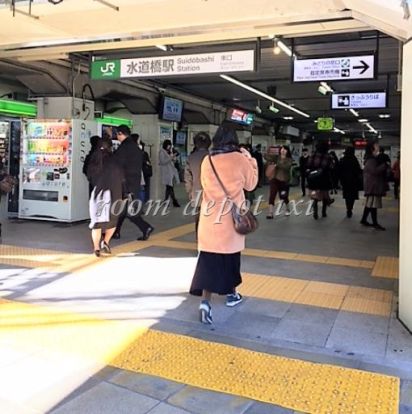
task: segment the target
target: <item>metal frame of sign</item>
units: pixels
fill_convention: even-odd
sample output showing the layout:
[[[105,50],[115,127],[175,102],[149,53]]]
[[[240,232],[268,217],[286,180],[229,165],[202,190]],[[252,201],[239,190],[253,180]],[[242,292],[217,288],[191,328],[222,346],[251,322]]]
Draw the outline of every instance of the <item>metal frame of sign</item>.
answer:
[[[375,81],[378,77],[378,53],[376,49],[375,51],[363,52],[359,52],[340,54],[315,55],[305,58],[296,60],[306,60],[325,59],[332,58],[355,57],[359,56],[374,55],[373,78],[354,79],[350,78],[346,79],[322,79],[314,80],[294,81],[294,59],[291,59],[291,79],[292,83],[300,84],[301,83],[318,83],[323,81],[328,82],[345,82],[350,81],[355,82],[369,80],[374,79]]]
[[[387,91],[388,90],[378,90],[370,91],[360,90],[362,91],[358,91],[354,92],[355,91],[347,92],[343,92],[331,93],[330,96],[330,109],[334,111],[337,110],[350,110],[348,109],[362,110],[360,111],[371,109],[384,109],[388,107],[389,101],[389,95]],[[350,108],[352,107],[344,108],[333,108],[332,103],[332,96],[338,94],[338,95],[347,94],[361,94],[364,93],[385,93],[385,108],[379,107],[356,108]]]

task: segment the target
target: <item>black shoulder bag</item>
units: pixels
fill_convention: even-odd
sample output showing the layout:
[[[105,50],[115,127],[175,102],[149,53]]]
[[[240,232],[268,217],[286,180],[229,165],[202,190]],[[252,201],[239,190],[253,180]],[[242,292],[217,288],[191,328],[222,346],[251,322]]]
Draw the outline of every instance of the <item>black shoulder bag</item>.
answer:
[[[212,158],[209,154],[209,160],[213,171],[227,199],[231,201],[232,203],[231,213],[234,225],[234,228],[236,232],[242,235],[246,235],[253,232],[257,229],[259,224],[257,218],[253,214],[250,209],[242,211],[238,208],[232,200],[220,178],[218,174],[212,161]]]

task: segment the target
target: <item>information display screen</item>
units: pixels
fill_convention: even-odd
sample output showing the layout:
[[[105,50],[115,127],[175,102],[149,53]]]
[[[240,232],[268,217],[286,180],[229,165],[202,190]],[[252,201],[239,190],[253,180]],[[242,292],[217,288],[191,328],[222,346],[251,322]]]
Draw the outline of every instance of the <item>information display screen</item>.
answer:
[[[253,123],[254,119],[254,115],[251,113],[237,109],[230,109],[228,115],[228,119],[231,121],[239,123],[243,125],[250,125]]]
[[[183,109],[183,102],[180,100],[168,97],[163,97],[160,110],[159,117],[164,120],[177,122],[181,122],[182,115]]]

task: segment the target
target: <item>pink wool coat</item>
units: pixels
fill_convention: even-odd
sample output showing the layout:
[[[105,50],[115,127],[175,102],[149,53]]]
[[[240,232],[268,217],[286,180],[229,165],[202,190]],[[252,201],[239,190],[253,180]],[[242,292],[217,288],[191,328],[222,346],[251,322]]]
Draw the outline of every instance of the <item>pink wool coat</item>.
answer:
[[[201,181],[203,189],[203,195],[198,233],[198,251],[228,254],[239,252],[245,248],[245,236],[235,233],[232,217],[229,211],[230,204],[225,201],[226,197],[213,171],[208,157],[205,158],[201,166]],[[242,152],[235,152],[220,154],[212,156],[212,160],[221,180],[229,194],[237,206],[241,206],[245,199],[243,190],[251,191],[256,187],[258,179],[258,172],[256,160],[250,156],[249,152],[242,149]]]

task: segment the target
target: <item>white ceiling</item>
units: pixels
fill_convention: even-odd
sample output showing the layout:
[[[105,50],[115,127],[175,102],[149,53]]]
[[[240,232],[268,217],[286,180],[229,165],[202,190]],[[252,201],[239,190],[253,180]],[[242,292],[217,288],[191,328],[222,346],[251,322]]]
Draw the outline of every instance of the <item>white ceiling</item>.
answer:
[[[175,0],[109,0],[119,11],[102,4],[99,0],[64,0],[55,6],[46,0],[34,0],[31,6],[31,18],[27,15],[29,11],[29,1],[17,1],[17,12],[14,17],[7,0],[0,3],[0,57],[17,57],[27,55],[40,55],[99,50],[133,47],[152,46],[161,43],[185,44],[199,42],[253,38],[273,34],[288,36],[345,31],[358,31],[373,27],[402,40],[408,39],[412,33],[412,20],[403,19],[403,10],[400,6],[400,0],[296,0],[292,1],[278,0]],[[26,50],[20,48],[38,46],[37,42],[41,42],[43,47]],[[101,41],[101,39],[117,39],[117,42]],[[61,42],[66,46],[55,46]]]

